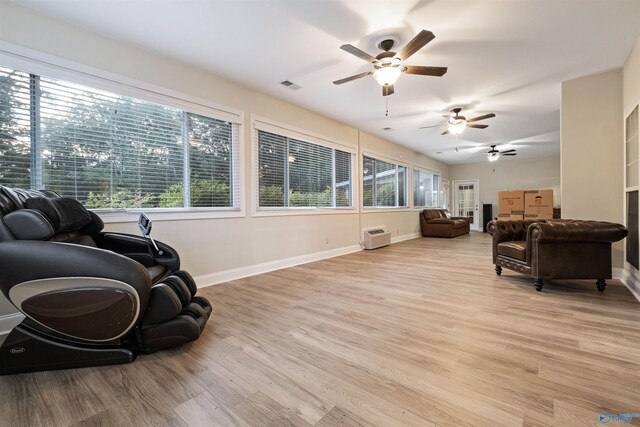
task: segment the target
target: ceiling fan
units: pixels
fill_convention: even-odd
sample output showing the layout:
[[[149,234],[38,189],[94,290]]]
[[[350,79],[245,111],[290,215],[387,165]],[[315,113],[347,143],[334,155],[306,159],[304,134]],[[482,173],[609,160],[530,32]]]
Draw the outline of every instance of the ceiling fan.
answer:
[[[487,159],[492,162],[497,160],[502,156],[514,156],[518,154],[515,151],[517,150],[513,149],[502,151],[496,150],[496,145],[490,145],[491,149],[487,152]]]
[[[383,52],[374,57],[350,44],[345,44],[340,47],[343,50],[369,62],[373,65],[374,69],[363,73],[358,74],[334,81],[333,83],[338,85],[370,75],[382,86],[384,97],[394,93],[394,84],[402,73],[442,77],[447,71],[447,67],[416,66],[404,65],[405,61],[424,46],[435,38],[432,32],[426,30],[422,30],[405,46],[397,53],[390,50],[394,47],[395,41],[391,38],[382,40],[378,45]]]
[[[463,108],[457,107],[450,110],[455,114],[453,115],[444,115],[448,120],[445,124],[432,126],[421,127],[421,129],[436,127],[446,125],[448,128],[441,135],[451,134],[458,135],[462,133],[466,127],[467,128],[486,129],[489,125],[473,123],[475,122],[495,117],[495,113],[490,113],[473,118],[467,119],[459,114]]]

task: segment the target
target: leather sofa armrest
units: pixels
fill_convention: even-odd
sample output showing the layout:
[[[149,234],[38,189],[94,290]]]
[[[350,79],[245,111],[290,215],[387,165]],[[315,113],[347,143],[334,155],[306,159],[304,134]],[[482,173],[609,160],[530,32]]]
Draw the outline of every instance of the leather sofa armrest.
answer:
[[[531,221],[521,220],[506,221],[500,220],[491,220],[487,227],[488,232],[492,235],[494,244],[496,244],[507,241],[520,240],[526,240],[526,236],[527,228]]]
[[[539,243],[556,242],[560,243],[565,242],[607,242],[611,243],[621,240],[627,236],[628,230],[621,224],[598,221],[568,220],[561,220],[542,223],[535,223],[530,226],[527,232],[527,240]]]
[[[7,296],[10,289],[17,284],[34,280],[51,278],[78,277],[104,278],[123,282],[132,286],[139,295],[141,307],[145,307],[149,297],[151,279],[147,270],[140,264],[123,256],[107,251],[96,248],[71,244],[45,241],[10,241],[0,243],[0,291]]]
[[[469,222],[470,222],[470,218],[466,217],[452,217],[448,219],[455,220],[465,220]]]

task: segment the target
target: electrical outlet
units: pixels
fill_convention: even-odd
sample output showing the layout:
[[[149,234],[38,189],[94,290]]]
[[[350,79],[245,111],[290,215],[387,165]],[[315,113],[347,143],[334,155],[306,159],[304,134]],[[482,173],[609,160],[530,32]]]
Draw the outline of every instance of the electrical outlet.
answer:
[[[325,244],[328,245],[329,243],[329,239],[327,236],[325,239]]]

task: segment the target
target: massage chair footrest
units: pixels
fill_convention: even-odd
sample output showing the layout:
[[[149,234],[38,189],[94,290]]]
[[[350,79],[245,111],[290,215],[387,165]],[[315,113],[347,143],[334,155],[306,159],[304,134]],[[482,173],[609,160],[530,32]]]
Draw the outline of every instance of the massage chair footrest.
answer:
[[[208,309],[203,308],[199,303],[193,302],[187,305],[176,318],[155,325],[142,327],[140,334],[143,352],[149,354],[165,348],[174,347],[198,339],[204,329],[211,312],[211,307],[206,299],[202,298],[207,304]]]
[[[141,348],[143,352],[148,354],[166,348],[177,346],[198,339],[204,328],[212,312],[212,306],[206,298],[195,295],[197,288],[194,280],[187,271],[178,271],[153,287],[146,315],[143,320],[139,335]]]

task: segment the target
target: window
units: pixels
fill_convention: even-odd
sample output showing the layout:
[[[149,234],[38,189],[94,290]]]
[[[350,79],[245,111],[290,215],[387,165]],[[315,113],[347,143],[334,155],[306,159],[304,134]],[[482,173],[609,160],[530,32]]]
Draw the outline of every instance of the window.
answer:
[[[413,175],[414,185],[413,189],[414,193],[414,207],[439,207],[439,196],[440,176],[434,172],[417,169],[413,169]]]
[[[408,205],[407,198],[407,167],[391,163],[367,156],[363,156],[363,206],[368,207],[405,207]]]
[[[11,187],[46,188],[81,201],[87,208],[104,209],[129,208],[238,208],[240,203],[238,143],[238,124],[134,98],[10,69],[0,67],[0,183]]]
[[[352,207],[352,153],[263,130],[257,129],[258,168],[258,207],[263,208],[345,208]]]

